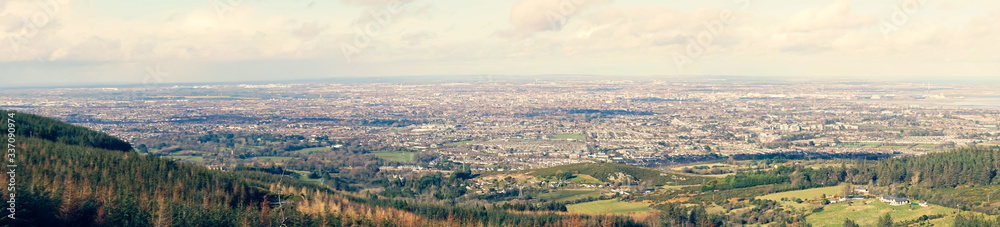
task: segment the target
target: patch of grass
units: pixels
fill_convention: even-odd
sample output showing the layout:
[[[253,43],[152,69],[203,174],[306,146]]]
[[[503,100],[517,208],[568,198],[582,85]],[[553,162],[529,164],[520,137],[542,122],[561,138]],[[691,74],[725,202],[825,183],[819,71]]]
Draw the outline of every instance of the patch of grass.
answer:
[[[161,158],[165,158],[175,160],[185,161],[196,162],[201,162],[204,160],[203,157],[199,156],[160,156]]]
[[[260,156],[254,158],[260,160],[279,161],[283,161],[288,160],[293,158],[295,157],[287,157],[269,156]]]
[[[842,165],[839,163],[824,163],[820,164],[813,164],[807,165],[805,166],[811,168],[816,169],[826,168],[830,167],[834,168],[838,168]],[[849,168],[854,166],[852,165],[854,164],[845,164],[845,166]]]
[[[291,170],[294,172],[299,174],[299,180],[310,183],[314,183],[317,184],[322,185],[322,183],[321,179],[311,179],[307,177],[312,173],[305,171]]]
[[[881,144],[875,143],[865,143],[861,144],[864,145],[861,147],[866,148],[877,148],[881,146]]]
[[[554,190],[548,193],[539,194],[535,197],[539,198],[543,198],[552,201],[562,202],[566,201],[570,201],[583,198],[592,197],[598,197],[602,194],[600,190],[580,190],[566,189],[564,190]]]
[[[765,195],[756,197],[759,199],[766,199],[776,201],[781,201],[780,198],[787,198],[792,199],[799,198],[804,200],[820,198],[824,193],[828,196],[832,196],[840,194],[843,186],[833,186],[829,187],[825,187],[808,189],[802,190],[790,191]]]
[[[787,198],[792,201],[793,201],[797,198],[807,201],[813,199],[821,198],[824,193],[829,197],[840,194],[843,186],[839,184],[839,186],[824,187],[801,190],[781,192],[755,197],[758,199],[764,199],[781,202],[781,198]],[[798,203],[794,202],[789,202],[784,204],[796,208],[812,207],[809,202]]]
[[[457,146],[469,144],[475,141],[471,140],[466,140],[464,141],[458,141],[445,143],[442,145],[447,146]]]
[[[377,151],[375,152],[370,153],[374,155],[378,158],[388,161],[403,162],[412,162],[414,158],[414,152],[396,151]]]
[[[895,222],[911,220],[917,219],[923,215],[946,214],[950,214],[956,211],[956,209],[933,205],[929,207],[923,207],[912,205],[893,206],[871,199],[872,202],[866,205],[858,201],[850,205],[846,203],[838,203],[825,206],[823,211],[809,215],[806,221],[815,226],[839,226],[844,222],[844,218],[849,218],[863,226],[871,226],[882,216],[886,213],[890,214]]]
[[[912,146],[906,145],[888,145],[886,146],[881,146],[884,148],[897,149],[906,149]]]
[[[699,186],[701,185],[665,185],[661,187],[661,188],[665,190],[679,190],[688,187]]]
[[[313,148],[306,148],[298,150],[295,150],[295,152],[300,153],[306,154],[310,154],[316,152],[321,152],[330,151],[331,148],[327,147],[315,147]]]
[[[551,134],[553,135],[548,135],[548,138],[551,139],[566,139],[581,140],[585,140],[586,138],[587,137],[583,134]]]
[[[574,177],[568,180],[578,183],[585,184],[603,184],[603,182],[597,179],[592,176],[584,174],[574,174]]]
[[[578,213],[605,214],[623,214],[639,212],[647,212],[652,211],[648,204],[640,203],[623,202],[616,199],[612,199],[608,200],[602,200],[584,203],[570,205],[566,206],[569,212]]]

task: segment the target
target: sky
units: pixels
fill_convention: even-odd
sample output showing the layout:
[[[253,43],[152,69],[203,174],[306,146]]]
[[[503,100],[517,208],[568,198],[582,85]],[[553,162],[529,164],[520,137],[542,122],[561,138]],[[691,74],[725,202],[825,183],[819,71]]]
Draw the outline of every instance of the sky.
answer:
[[[857,79],[1000,81],[1000,4],[985,0],[712,0],[692,1],[658,0],[289,0],[183,0],[161,1],[91,0],[0,0],[0,87],[62,86],[297,80],[399,76],[530,75],[673,76],[764,76],[823,79],[836,77]]]

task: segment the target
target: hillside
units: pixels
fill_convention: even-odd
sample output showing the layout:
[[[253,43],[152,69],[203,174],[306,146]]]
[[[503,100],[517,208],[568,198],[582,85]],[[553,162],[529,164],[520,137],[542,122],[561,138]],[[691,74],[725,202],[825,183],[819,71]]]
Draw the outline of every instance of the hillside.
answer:
[[[257,172],[230,172],[210,171],[203,167],[130,152],[121,152],[130,145],[107,135],[30,114],[18,113],[14,118],[18,123],[16,133],[17,157],[16,215],[14,220],[5,215],[0,221],[1,226],[188,226],[267,226],[283,224],[288,226],[337,225],[349,223],[368,224],[390,222],[400,225],[413,225],[424,220],[411,213],[351,202],[345,197],[325,188],[300,182],[291,178]],[[284,201],[293,201],[280,207],[276,202],[279,198]],[[39,132],[24,137],[23,131]],[[10,199],[5,192],[4,200]]]
[[[17,114],[15,118],[15,122],[18,135],[28,137],[32,137],[65,144],[70,145],[77,145],[122,151],[132,151],[132,146],[126,142],[102,132],[93,131],[83,127],[73,125],[52,119],[32,114]],[[9,122],[5,122],[0,126],[0,130],[7,132]],[[0,116],[4,116],[4,120],[11,112],[0,110]]]
[[[632,226],[638,225],[626,216],[594,216],[545,212],[514,212],[501,209],[487,209],[482,206],[459,207],[442,202],[430,204],[380,197],[370,194],[363,196],[333,190],[326,186],[300,181],[294,178],[257,171],[214,171],[195,165],[132,152],[128,143],[102,133],[25,113],[15,113],[16,171],[16,216],[10,219],[6,213],[0,220],[0,226],[482,226],[591,226],[595,225]],[[10,112],[2,111],[4,121]],[[3,200],[12,199],[5,192]]]
[[[669,185],[693,185],[702,183],[714,179],[712,178],[661,170],[617,164],[607,163],[581,163],[531,170],[527,170],[530,175],[538,177],[546,177],[553,176],[560,172],[590,175],[603,182],[615,182],[619,177],[618,173],[622,173],[631,176],[636,180],[651,182],[656,186]]]

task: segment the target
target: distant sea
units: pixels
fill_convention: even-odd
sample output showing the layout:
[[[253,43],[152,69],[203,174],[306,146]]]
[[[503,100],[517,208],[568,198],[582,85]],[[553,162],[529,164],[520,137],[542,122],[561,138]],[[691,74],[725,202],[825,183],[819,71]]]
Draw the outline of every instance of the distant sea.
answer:
[[[881,100],[880,102],[896,104],[931,106],[940,107],[945,106],[968,107],[979,108],[1000,109],[1000,96],[990,96],[988,97],[963,97],[965,98],[950,97],[946,99],[927,99],[905,100]]]

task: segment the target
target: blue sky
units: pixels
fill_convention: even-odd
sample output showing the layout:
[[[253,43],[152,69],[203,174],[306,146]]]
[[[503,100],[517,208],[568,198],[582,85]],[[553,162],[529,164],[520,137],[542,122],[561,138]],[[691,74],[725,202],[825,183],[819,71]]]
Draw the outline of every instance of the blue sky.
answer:
[[[924,0],[814,1],[766,0],[647,1],[643,0],[398,0],[272,1],[186,0],[166,1],[50,0],[0,0],[0,87],[129,84],[148,82],[147,68],[159,67],[158,83],[251,81],[422,75],[522,75],[577,74],[617,76],[729,75],[817,78],[839,77],[898,80],[998,80],[1000,69],[1000,5],[984,0],[946,1]]]

